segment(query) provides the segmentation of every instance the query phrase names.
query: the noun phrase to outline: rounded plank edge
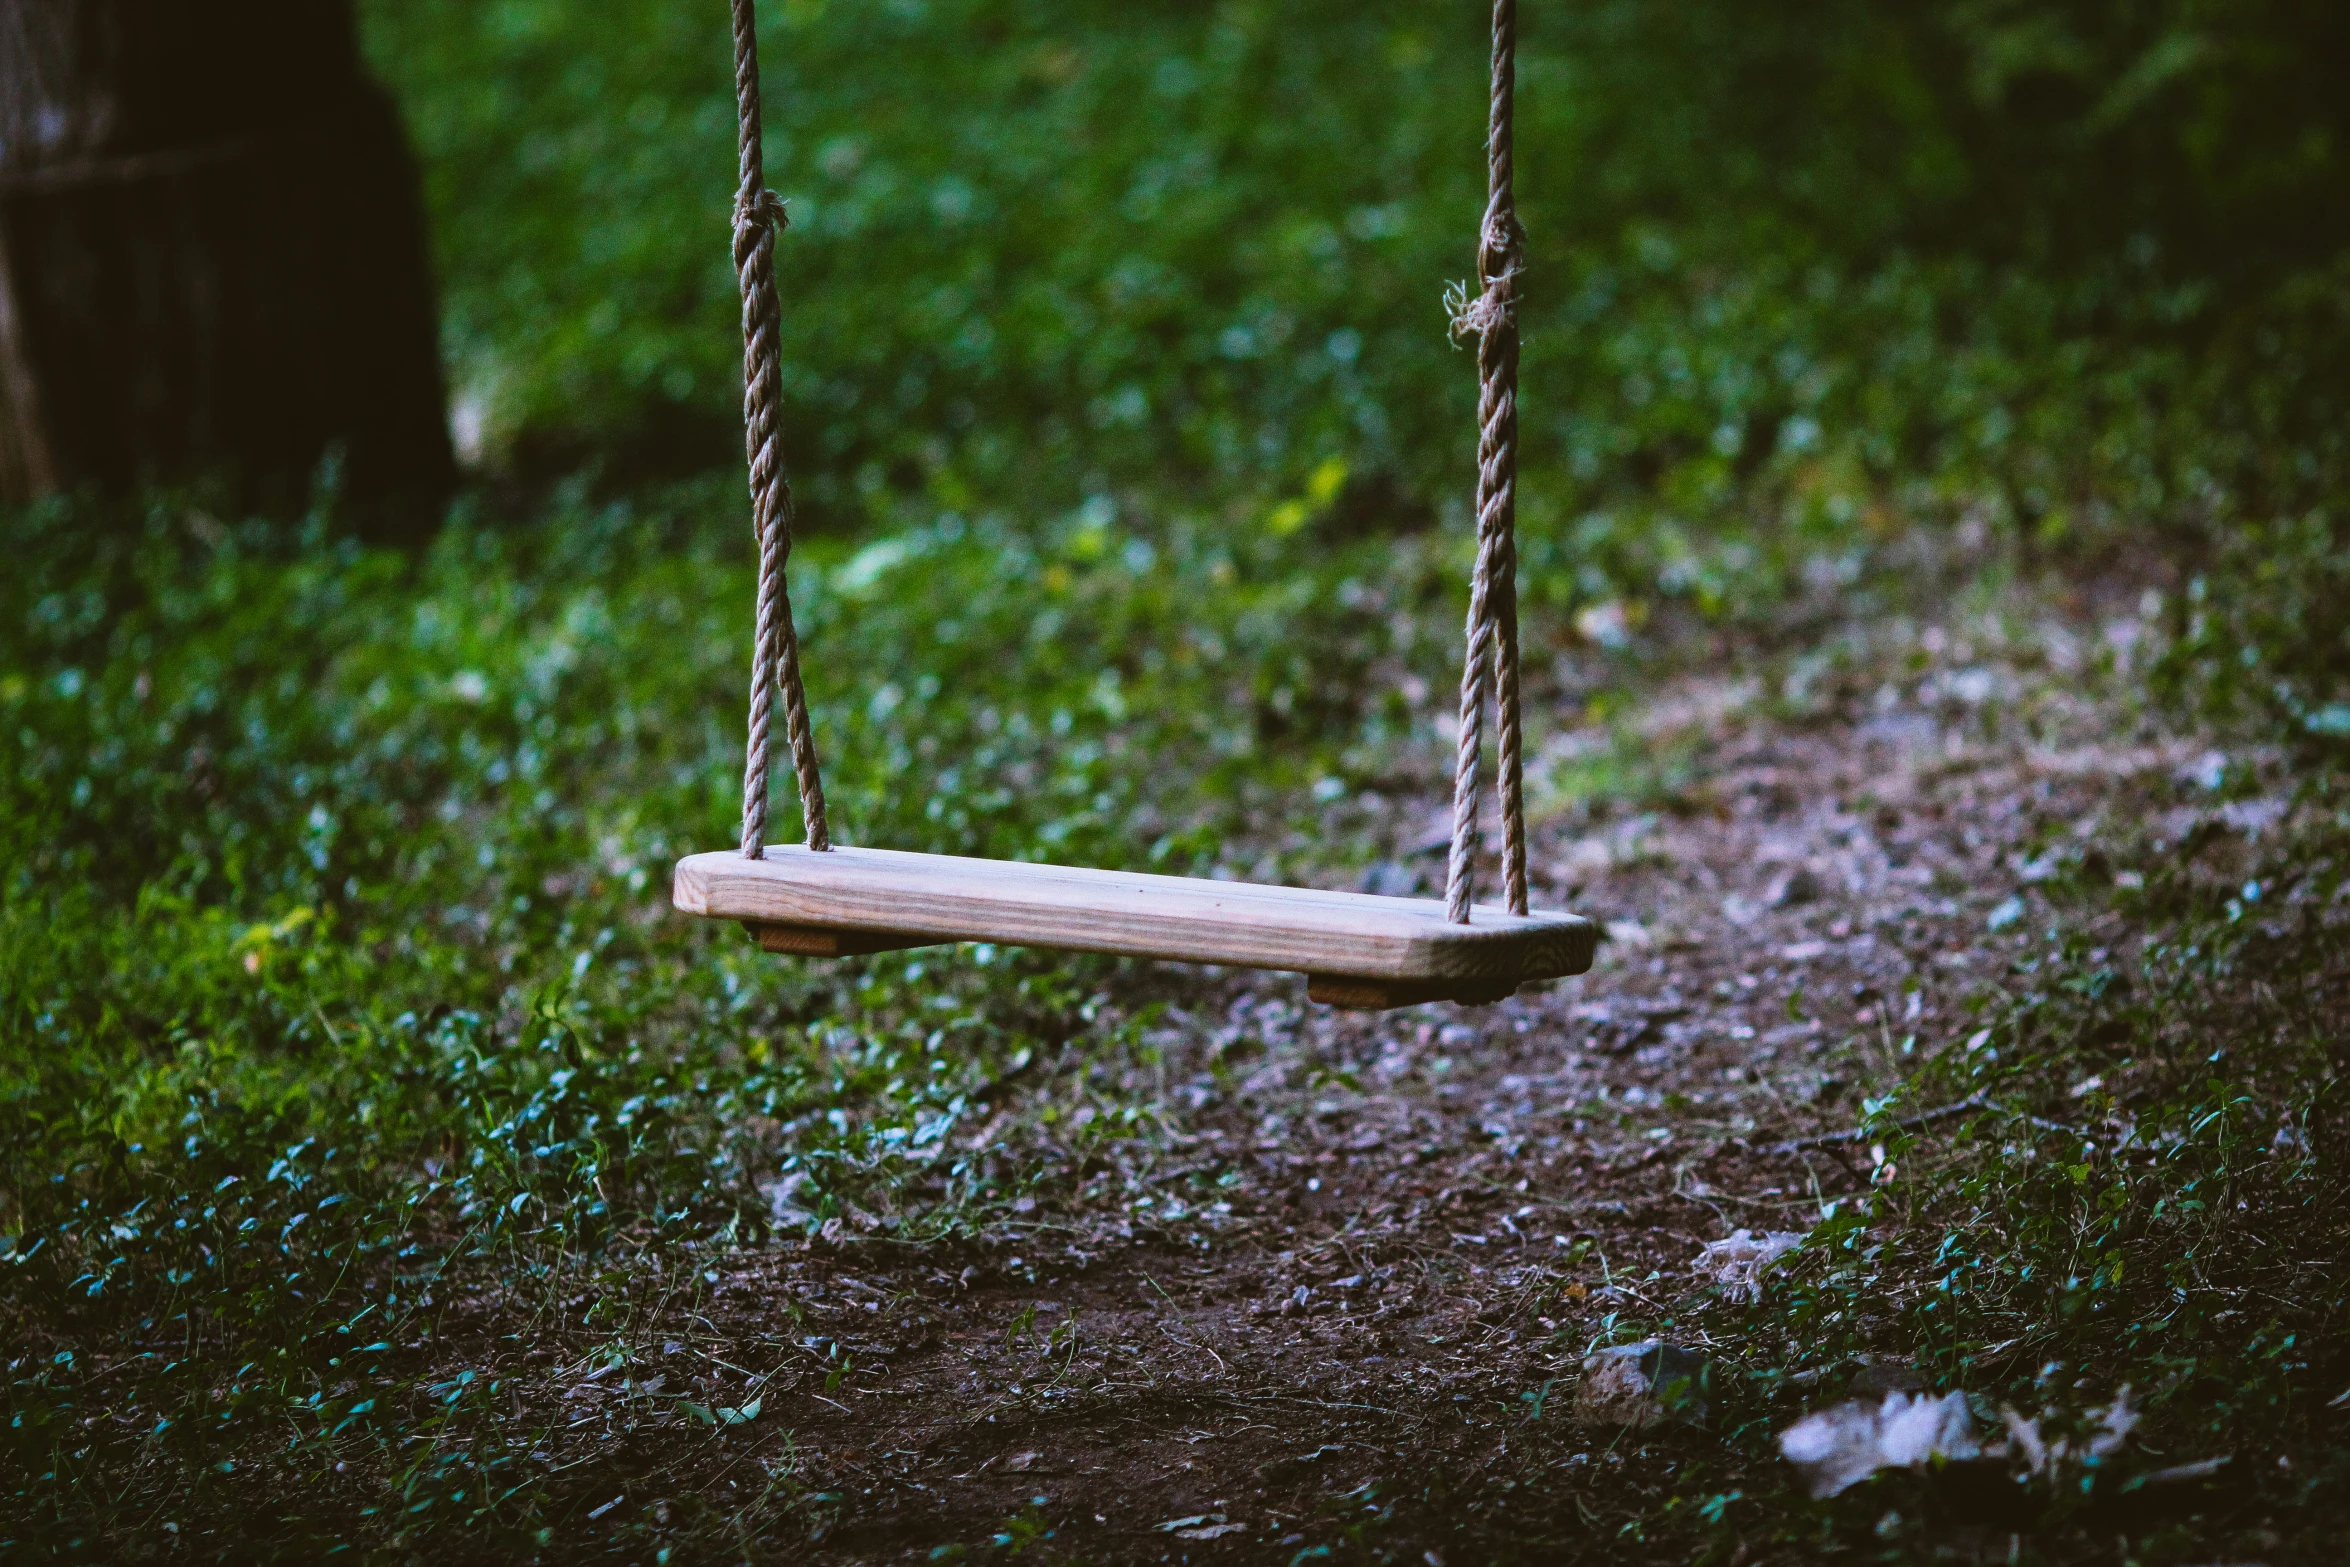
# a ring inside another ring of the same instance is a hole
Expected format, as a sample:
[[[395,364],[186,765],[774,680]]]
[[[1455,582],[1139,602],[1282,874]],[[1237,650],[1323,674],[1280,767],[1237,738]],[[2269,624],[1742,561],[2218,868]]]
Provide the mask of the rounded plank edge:
[[[1513,982],[1566,977],[1589,969],[1599,936],[1595,924],[1578,916],[1547,911],[1525,918],[1481,905],[1470,927],[1446,923],[1439,902],[1071,867],[844,848],[819,856],[795,846],[778,846],[756,862],[728,850],[689,856],[676,865],[672,899],[679,911],[702,917],[880,934],[939,942],[975,941],[1394,982]]]

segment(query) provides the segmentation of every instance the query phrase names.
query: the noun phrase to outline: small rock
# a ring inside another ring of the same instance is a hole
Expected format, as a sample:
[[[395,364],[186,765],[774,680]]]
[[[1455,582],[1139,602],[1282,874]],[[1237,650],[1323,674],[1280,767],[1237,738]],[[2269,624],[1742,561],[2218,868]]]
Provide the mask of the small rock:
[[[1890,1393],[1918,1394],[1924,1391],[1927,1384],[1922,1372],[1912,1362],[1897,1356],[1863,1354],[1853,1358],[1857,1369],[1850,1385],[1850,1393],[1857,1398],[1881,1398]]]
[[[1574,1418],[1582,1424],[1642,1429],[1669,1421],[1701,1424],[1707,1413],[1704,1397],[1710,1366],[1702,1353],[1652,1340],[1600,1350],[1583,1361],[1584,1375],[1575,1397]]]
[[[1763,911],[1762,906],[1751,899],[1734,892],[1723,899],[1720,906],[1723,917],[1734,926],[1744,928],[1754,923]]]
[[[1817,901],[1825,890],[1820,877],[1809,866],[1798,866],[1773,879],[1766,896],[1766,903],[1773,908],[1799,906]]]
[[[1604,1055],[1621,1055],[1658,1036],[1658,1030],[1653,1019],[1637,1014],[1617,1016],[1601,1012],[1588,1018],[1591,1030],[1585,1037],[1585,1048]]]
[[[1389,897],[1416,897],[1428,892],[1427,878],[1421,869],[1393,861],[1379,861],[1368,867],[1361,878],[1359,889],[1366,894]]]
[[[1574,618],[1575,629],[1588,641],[1606,649],[1617,650],[1629,645],[1634,627],[1632,613],[1621,600],[1612,600],[1602,603],[1588,605],[1578,610]]]
[[[1025,1472],[1033,1468],[1042,1455],[1035,1451],[1022,1451],[1014,1454],[1007,1458],[1004,1465],[1005,1470],[1009,1472]]]

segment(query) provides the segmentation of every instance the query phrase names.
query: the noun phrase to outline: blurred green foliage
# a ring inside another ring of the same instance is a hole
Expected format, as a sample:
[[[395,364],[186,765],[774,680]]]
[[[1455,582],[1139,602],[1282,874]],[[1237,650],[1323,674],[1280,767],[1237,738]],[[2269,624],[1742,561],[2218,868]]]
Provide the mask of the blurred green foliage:
[[[2230,510],[2293,507],[2340,481],[2346,108],[2330,63],[2350,55],[2350,19],[2322,0],[1829,3],[1614,0],[1525,10],[1519,172],[1528,230],[1525,494],[1532,566],[1551,592],[1654,590],[1686,529],[1714,538],[1773,523],[1847,533],[1874,507],[1983,508],[2054,543]],[[1059,508],[1096,492],[1267,494],[1338,458],[1363,521],[1404,525],[1463,504],[1474,377],[1444,331],[1441,288],[1467,272],[1482,193],[1483,7],[1048,0],[781,1],[763,8],[771,180],[793,203],[783,260],[794,457],[815,527],[975,499]],[[461,404],[482,445],[527,469],[597,460],[613,475],[723,464],[733,452],[737,341],[726,235],[734,136],[723,6],[413,0],[369,8],[373,51],[405,101],[429,168]]]

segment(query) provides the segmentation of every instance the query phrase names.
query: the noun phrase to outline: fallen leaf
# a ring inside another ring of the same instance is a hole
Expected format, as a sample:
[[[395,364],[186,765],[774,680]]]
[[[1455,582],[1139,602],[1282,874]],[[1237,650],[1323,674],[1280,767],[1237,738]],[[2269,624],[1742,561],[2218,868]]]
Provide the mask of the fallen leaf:
[[[1696,1272],[1722,1287],[1727,1299],[1751,1302],[1760,1300],[1763,1292],[1762,1275],[1782,1257],[1800,1245],[1803,1235],[1789,1232],[1771,1232],[1758,1236],[1743,1228],[1724,1239],[1705,1244],[1693,1265]]]
[[[2003,1409],[2002,1416],[2010,1441],[2010,1450],[2033,1474],[2046,1475],[2079,1455],[2070,1441],[2044,1439],[2039,1419],[2022,1415],[2012,1409]],[[2096,1415],[2097,1428],[2078,1449],[2094,1459],[2109,1458],[2119,1451],[2140,1419],[2131,1402],[2131,1389],[2126,1385],[2118,1389],[2113,1403]]]
[[[1894,1393],[1874,1404],[1856,1400],[1804,1417],[1779,1435],[1781,1453],[1803,1473],[1813,1498],[1830,1498],[1884,1468],[1922,1466],[1934,1459],[1967,1460],[1983,1456],[1964,1395],[1955,1392],[1938,1399]]]
[[[2147,1472],[2132,1479],[2125,1489],[2133,1490],[2149,1487],[2192,1482],[2212,1478],[2233,1461],[2233,1455],[2222,1455],[2217,1457],[2192,1462]]]

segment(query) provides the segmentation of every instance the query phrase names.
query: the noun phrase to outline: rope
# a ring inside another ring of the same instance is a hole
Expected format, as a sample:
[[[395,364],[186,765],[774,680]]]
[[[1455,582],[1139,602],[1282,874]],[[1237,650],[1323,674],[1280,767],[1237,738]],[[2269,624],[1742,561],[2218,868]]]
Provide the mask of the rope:
[[[1483,715],[1489,693],[1497,706],[1499,787],[1506,901],[1513,915],[1527,912],[1514,538],[1519,344],[1515,294],[1522,269],[1524,236],[1514,209],[1514,95],[1517,0],[1495,0],[1493,8],[1489,134],[1489,200],[1481,228],[1478,260],[1480,294],[1462,302],[1454,317],[1455,332],[1479,337],[1478,551],[1471,584],[1454,785],[1454,818],[1447,879],[1447,920],[1468,924],[1473,901]]]
[[[1467,625],[1447,891],[1447,919],[1468,924],[1473,898],[1484,706],[1490,695],[1496,706],[1505,893],[1510,912],[1527,913],[1515,549],[1518,335],[1515,306],[1525,239],[1514,209],[1515,0],[1495,0],[1492,18],[1488,204],[1479,236],[1479,295],[1460,304],[1454,330],[1479,337],[1478,546]],[[744,789],[742,853],[762,858],[766,825],[773,697],[780,679],[787,736],[810,849],[829,850],[828,824],[785,579],[791,540],[792,498],[781,452],[780,306],[774,279],[775,238],[788,221],[781,199],[765,187],[754,0],[732,0],[740,161],[732,245],[743,299],[746,452],[759,554],[759,577]]]
[[[742,299],[746,452],[759,566],[743,798],[742,853],[748,859],[762,859],[767,822],[773,697],[780,677],[787,737],[810,850],[830,849],[825,801],[801,676],[798,647],[784,575],[791,545],[793,501],[781,448],[780,306],[774,276],[775,238],[788,221],[782,200],[765,186],[755,0],[732,0],[740,176],[733,217],[733,251]]]

